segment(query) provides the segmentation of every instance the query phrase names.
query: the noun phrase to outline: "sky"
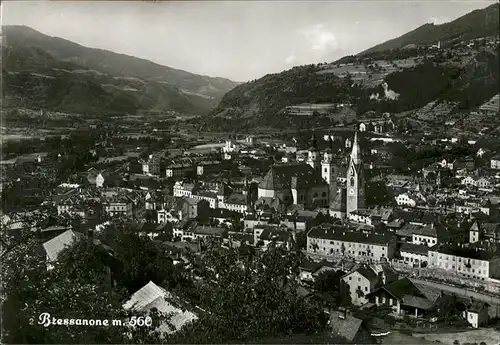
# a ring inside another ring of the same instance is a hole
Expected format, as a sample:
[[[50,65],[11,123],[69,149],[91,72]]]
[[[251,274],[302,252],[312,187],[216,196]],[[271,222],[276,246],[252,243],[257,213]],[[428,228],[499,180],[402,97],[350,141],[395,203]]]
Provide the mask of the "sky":
[[[298,65],[322,62],[332,62],[346,55],[354,54],[390,39],[397,37],[426,23],[440,24],[457,18],[475,9],[483,8],[497,1],[441,1],[437,0],[403,1],[350,0],[334,1],[142,1],[133,2],[74,1],[3,1],[1,15],[2,25],[26,25],[47,35],[61,37],[88,47],[99,48],[147,59],[160,64],[198,74],[228,78],[237,81],[246,81],[259,78],[269,73],[276,73]]]

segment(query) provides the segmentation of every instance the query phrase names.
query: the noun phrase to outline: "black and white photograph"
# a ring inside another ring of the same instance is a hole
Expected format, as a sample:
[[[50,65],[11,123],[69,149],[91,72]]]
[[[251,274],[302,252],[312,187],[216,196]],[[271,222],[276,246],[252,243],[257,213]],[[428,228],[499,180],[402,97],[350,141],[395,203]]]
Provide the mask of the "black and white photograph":
[[[266,344],[500,345],[500,4],[498,0],[377,0],[177,1],[9,0],[1,2],[0,205],[0,344]]]

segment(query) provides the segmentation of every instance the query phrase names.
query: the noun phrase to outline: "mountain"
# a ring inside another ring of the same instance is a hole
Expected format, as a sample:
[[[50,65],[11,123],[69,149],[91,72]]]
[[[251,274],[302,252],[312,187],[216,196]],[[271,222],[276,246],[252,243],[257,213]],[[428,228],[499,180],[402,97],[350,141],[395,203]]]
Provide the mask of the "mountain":
[[[327,127],[349,122],[371,112],[380,115],[385,112],[396,114],[417,114],[420,108],[435,108],[427,105],[442,105],[451,114],[467,114],[473,111],[499,93],[499,65],[500,55],[498,33],[498,20],[491,19],[491,13],[498,12],[498,4],[479,11],[475,11],[439,29],[443,34],[440,38],[448,37],[455,40],[439,48],[420,47],[416,45],[412,48],[407,47],[410,41],[400,41],[398,48],[345,57],[335,62],[295,67],[280,73],[267,75],[259,79],[239,85],[227,93],[207,118],[201,129],[206,130],[249,130],[260,126],[286,129],[313,127]],[[443,112],[430,112],[434,124],[445,123]],[[472,33],[459,30],[475,23],[481,18],[487,18],[486,24],[482,24],[477,28],[469,28]],[[435,33],[427,37],[423,34],[417,43],[424,44],[426,39],[434,45],[438,37]],[[402,37],[415,37],[416,30]],[[496,30],[492,29],[492,23],[496,23]],[[474,38],[482,38],[473,42]]]
[[[162,112],[173,111],[183,114],[203,115],[209,112],[223,95],[238,84],[227,79],[202,76],[156,64],[150,61],[108,51],[85,47],[64,39],[47,36],[25,26],[3,26],[2,66],[4,106],[21,106],[87,113],[114,114],[145,112]]]
[[[425,24],[399,37],[377,45],[358,54],[363,55],[370,53],[385,51],[392,49],[400,49],[408,45],[427,46],[440,43],[446,47],[446,43],[454,40],[465,41],[487,36],[497,36],[499,32],[499,9],[500,5],[497,3],[482,9],[473,11],[451,22],[439,25],[429,24]]]

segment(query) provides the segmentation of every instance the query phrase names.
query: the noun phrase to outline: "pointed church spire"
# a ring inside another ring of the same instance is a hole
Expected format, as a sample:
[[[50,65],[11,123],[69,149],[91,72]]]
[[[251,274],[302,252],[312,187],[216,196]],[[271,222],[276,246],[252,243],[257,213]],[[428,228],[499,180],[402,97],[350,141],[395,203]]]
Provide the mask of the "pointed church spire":
[[[361,162],[361,154],[359,146],[358,137],[358,133],[356,130],[355,134],[354,139],[352,146],[351,156],[350,157],[353,162],[353,163],[358,164]]]

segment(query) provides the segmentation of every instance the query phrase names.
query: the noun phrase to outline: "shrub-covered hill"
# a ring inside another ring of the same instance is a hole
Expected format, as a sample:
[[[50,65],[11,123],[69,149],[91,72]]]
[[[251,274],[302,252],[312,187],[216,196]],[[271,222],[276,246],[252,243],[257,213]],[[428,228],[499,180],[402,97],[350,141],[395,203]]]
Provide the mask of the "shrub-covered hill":
[[[147,60],[105,50],[86,47],[61,38],[48,36],[25,26],[3,26],[2,29],[5,40],[10,47],[31,47],[40,48],[58,60],[73,62],[83,67],[99,71],[116,77],[133,77],[152,81],[165,82],[177,89],[207,97],[211,97],[218,100],[228,91],[238,84],[226,78],[204,76],[157,64]]]
[[[206,96],[188,94],[165,82],[129,77],[117,77],[81,66],[76,63],[57,59],[40,48],[19,46],[15,47],[10,46],[2,48],[2,96],[4,108],[19,107],[98,115],[114,115],[133,114],[152,111],[161,113],[171,111],[175,111],[182,114],[205,114],[216,105],[216,100]]]
[[[332,73],[321,73],[323,67],[313,65],[297,67],[281,73],[269,75],[257,80],[240,85],[225,95],[206,123],[213,125],[218,122],[229,123],[230,119],[236,119],[239,125],[245,124],[249,127],[256,126],[285,126],[290,116],[286,116],[287,107],[305,103],[312,104],[337,103],[350,104],[358,115],[370,111],[398,113],[418,109],[434,101],[452,101],[457,104],[457,111],[472,109],[482,104],[498,93],[499,68],[498,63],[500,54],[497,48],[483,48],[474,52],[465,60],[457,61],[453,52],[445,52],[424,58],[414,66],[400,69],[386,75],[377,86],[365,86],[357,81],[351,76],[339,77]],[[310,122],[307,116],[295,116],[301,120],[288,122],[294,124],[306,121]],[[397,95],[391,98],[387,91]],[[335,113],[328,116],[334,117]]]
[[[352,80],[342,79],[332,74],[317,74],[321,70],[315,65],[295,67],[281,73],[267,75],[259,79],[237,86],[223,97],[218,106],[211,114],[218,117],[267,117],[283,112],[286,106],[304,103],[313,101],[319,103],[330,103],[347,102],[350,96],[349,88],[352,84]]]

